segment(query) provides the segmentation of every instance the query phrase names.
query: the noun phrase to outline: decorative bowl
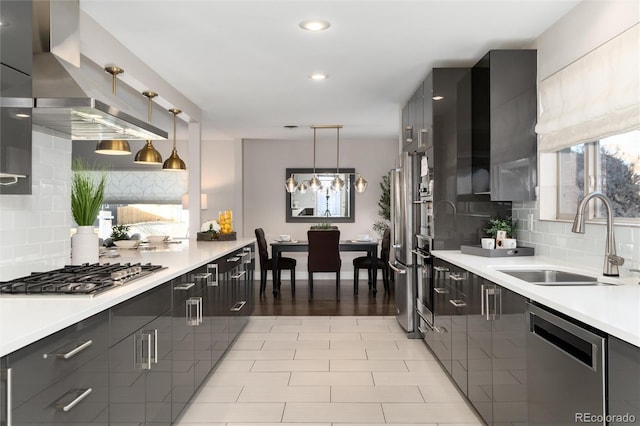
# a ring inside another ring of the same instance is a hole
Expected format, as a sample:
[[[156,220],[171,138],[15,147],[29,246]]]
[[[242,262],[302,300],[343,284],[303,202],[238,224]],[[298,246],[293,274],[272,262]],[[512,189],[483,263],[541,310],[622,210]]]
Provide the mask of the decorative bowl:
[[[168,240],[169,238],[169,236],[165,235],[151,235],[147,237],[148,242],[153,244],[157,244],[162,243]]]
[[[134,249],[138,247],[140,243],[140,240],[115,240],[117,241],[113,241],[114,245],[119,248],[130,249]]]

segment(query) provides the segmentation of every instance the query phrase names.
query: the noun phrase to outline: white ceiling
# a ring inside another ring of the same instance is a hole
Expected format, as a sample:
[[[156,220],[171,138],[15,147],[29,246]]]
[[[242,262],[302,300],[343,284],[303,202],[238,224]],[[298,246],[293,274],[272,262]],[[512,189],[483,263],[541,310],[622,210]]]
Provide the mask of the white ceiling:
[[[178,0],[81,0],[81,9],[90,16],[173,86],[201,108],[203,113],[203,139],[251,138],[262,139],[294,139],[310,137],[310,124],[343,124],[342,138],[396,138],[398,133],[400,108],[432,67],[472,65],[490,49],[527,47],[546,29],[577,4],[580,0],[515,0],[493,1],[419,0],[353,1],[323,0],[256,1]],[[300,30],[298,22],[314,18],[328,20],[332,25],[327,31],[315,33]],[[313,72],[327,72],[329,79],[318,82],[307,78]],[[283,125],[299,125],[297,130],[284,129]]]

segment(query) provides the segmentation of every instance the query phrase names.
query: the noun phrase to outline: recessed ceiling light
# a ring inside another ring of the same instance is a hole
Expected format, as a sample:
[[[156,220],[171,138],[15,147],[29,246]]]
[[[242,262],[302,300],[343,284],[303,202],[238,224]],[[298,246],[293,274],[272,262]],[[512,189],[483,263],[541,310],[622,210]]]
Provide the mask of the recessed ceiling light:
[[[306,20],[299,23],[299,27],[305,30],[315,32],[324,30],[330,27],[330,22],[323,20]]]
[[[313,80],[317,80],[317,81],[326,79],[327,77],[328,79],[328,75],[320,73],[315,73],[308,76]]]
[[[440,100],[444,99],[444,97],[442,96],[433,96],[432,99],[437,101]]]
[[[289,129],[294,129],[300,127],[297,125],[285,125],[282,127]]]

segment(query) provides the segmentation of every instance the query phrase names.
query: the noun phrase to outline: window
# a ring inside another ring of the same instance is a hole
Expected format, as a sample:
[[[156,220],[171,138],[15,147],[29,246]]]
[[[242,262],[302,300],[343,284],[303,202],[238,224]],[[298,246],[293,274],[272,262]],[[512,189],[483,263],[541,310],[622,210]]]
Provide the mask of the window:
[[[557,218],[562,219],[572,219],[579,201],[587,192],[601,191],[611,200],[614,216],[628,222],[640,223],[640,130],[629,132],[600,139],[599,141],[572,146],[558,152],[558,185]],[[605,218],[606,212],[602,203],[599,201],[589,208],[589,217],[596,220]]]

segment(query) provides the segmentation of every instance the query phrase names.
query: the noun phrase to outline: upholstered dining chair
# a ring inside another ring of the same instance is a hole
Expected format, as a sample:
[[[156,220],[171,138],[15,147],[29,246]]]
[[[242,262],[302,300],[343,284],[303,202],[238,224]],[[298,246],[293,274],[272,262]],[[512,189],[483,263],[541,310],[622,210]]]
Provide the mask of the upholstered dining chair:
[[[340,230],[310,230],[307,232],[308,238],[308,268],[309,278],[308,280],[309,300],[312,300],[313,290],[313,272],[336,272],[336,299],[340,300],[340,275],[341,263],[339,246]]]
[[[264,232],[262,228],[255,229],[255,234],[257,239],[260,264],[260,292],[261,296],[266,290],[267,272],[272,270],[273,266],[272,259],[269,258],[268,253],[268,248]],[[279,289],[281,282],[281,270],[291,270],[291,288],[292,296],[295,295],[295,276],[296,260],[292,258],[279,256],[278,259],[278,265],[277,276],[273,277],[274,286],[277,285]]]
[[[390,229],[388,228],[384,231],[381,246],[381,250],[380,257],[374,259],[368,256],[364,256],[358,257],[353,260],[354,274],[354,294],[358,295],[359,279],[359,269],[367,269],[368,273],[368,283],[370,290],[373,284],[370,271],[371,271],[372,266],[382,271],[382,275],[385,292],[389,292],[389,279],[390,275],[388,263],[390,251]]]

